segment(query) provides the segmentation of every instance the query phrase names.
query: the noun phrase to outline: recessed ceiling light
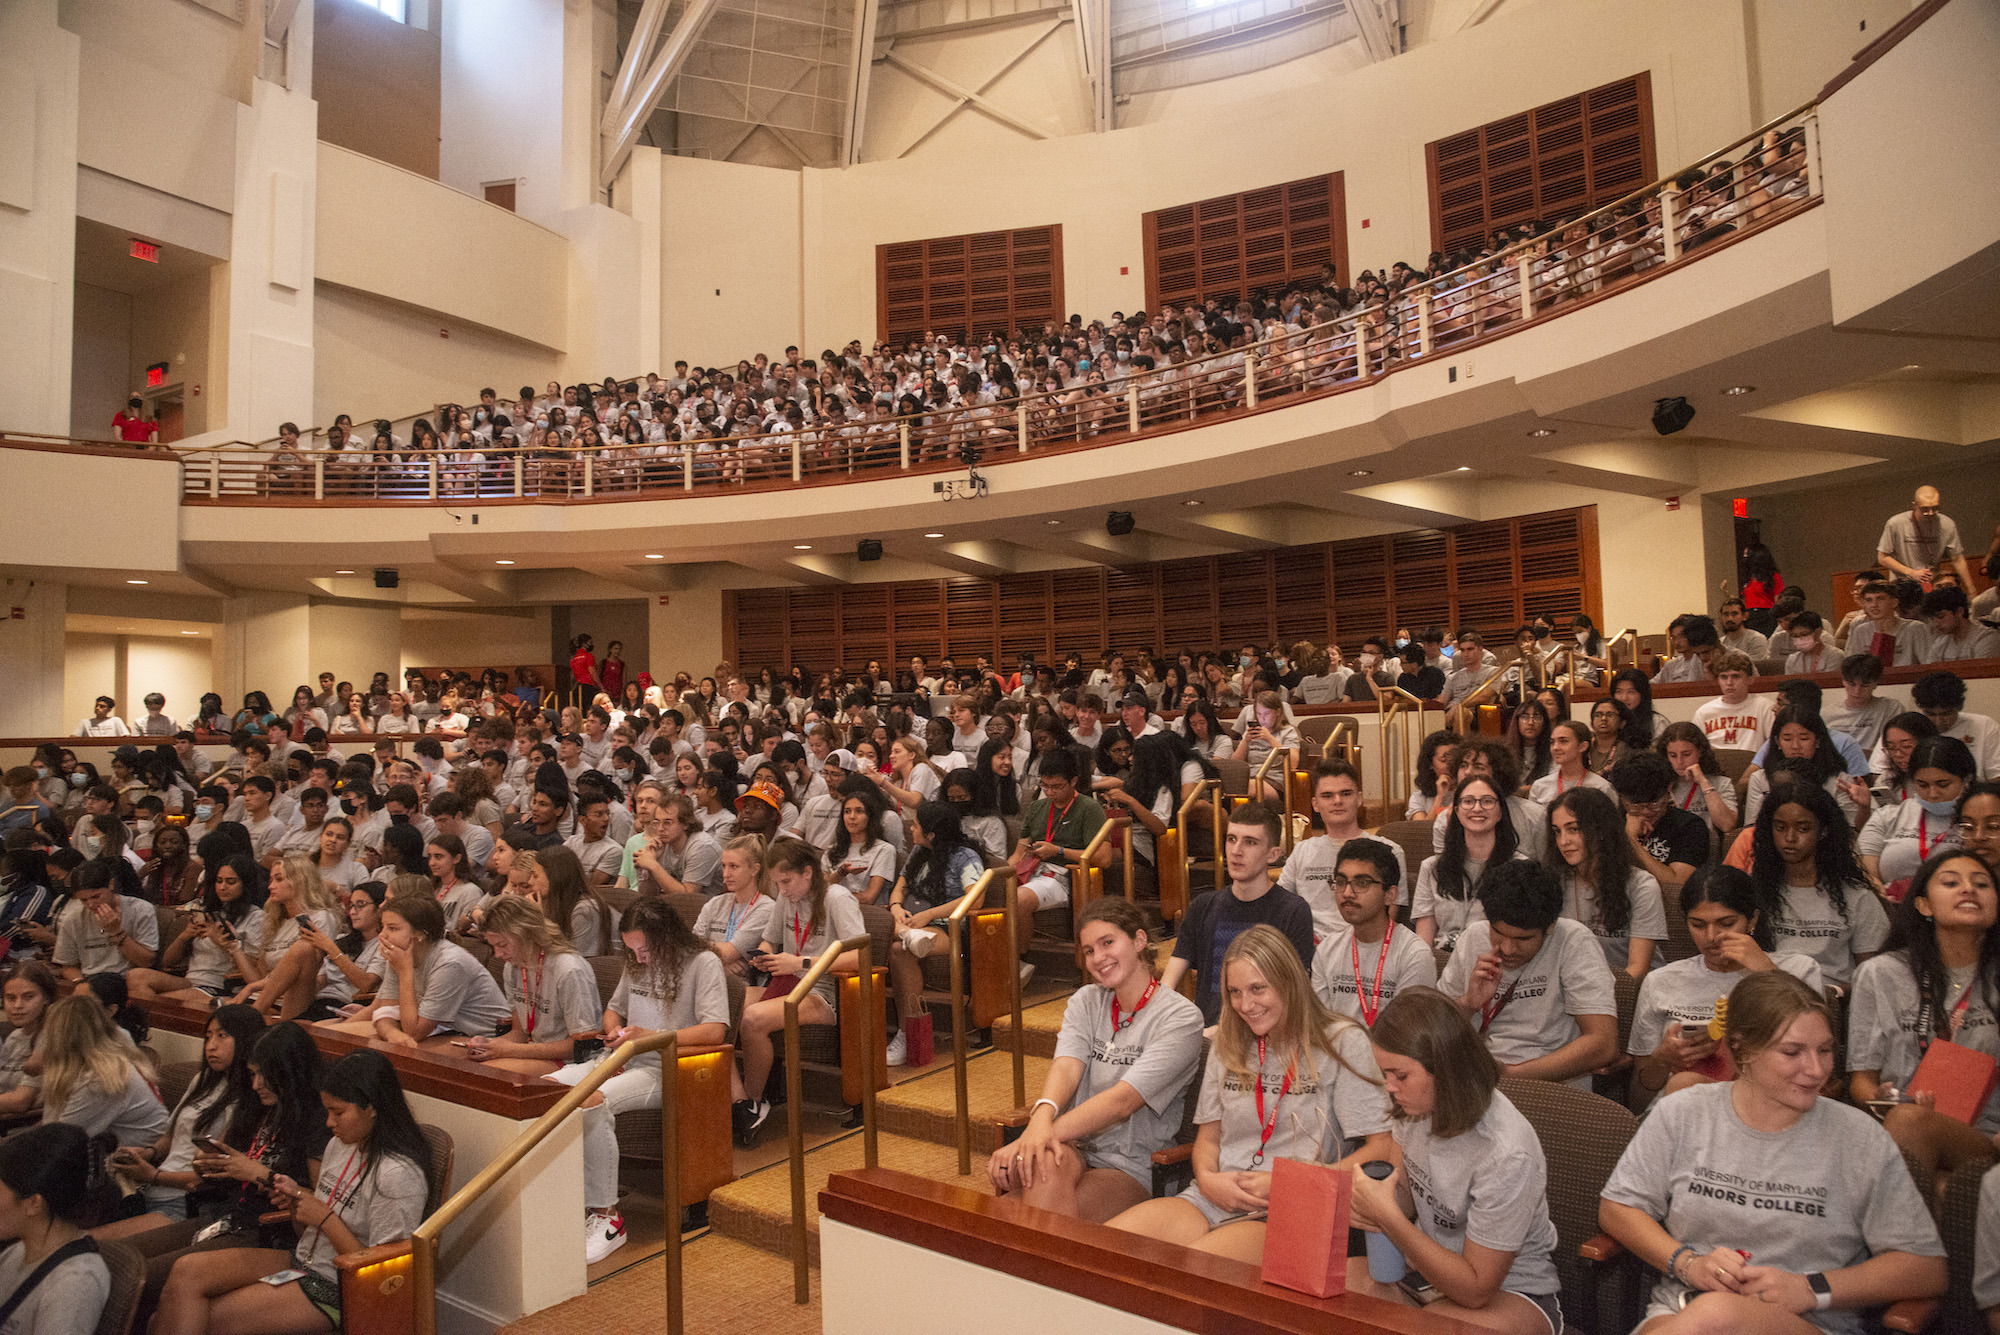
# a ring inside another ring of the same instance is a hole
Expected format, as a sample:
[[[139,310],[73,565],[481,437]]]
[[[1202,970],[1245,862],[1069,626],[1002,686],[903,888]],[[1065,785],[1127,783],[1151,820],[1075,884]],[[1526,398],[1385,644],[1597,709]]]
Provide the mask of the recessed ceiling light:
[[[1202,506],[1203,501],[1199,499],[1187,499],[1182,502],[1183,506],[1192,507]]]
[[[1052,527],[1060,527],[1063,521],[1056,519],[1050,519],[1045,521],[1045,525]]]
[[[1349,471],[1349,476],[1358,477],[1372,476],[1373,470],[1369,469],[1355,469]]]
[[[1737,385],[1721,391],[1727,396],[1738,396],[1753,393],[1756,387],[1747,385]]]
[[[128,579],[126,582],[130,585],[147,585],[149,581],[142,579]]]
[[[183,630],[179,633],[187,636],[193,636],[199,634],[199,631],[189,630]]]
[[[1463,472],[1472,471],[1471,466],[1459,466],[1456,471]]]
[[[930,539],[940,539],[946,535],[941,532],[926,532],[923,536]]]
[[[812,544],[794,544],[792,549],[801,551],[812,550]]]
[[[351,569],[339,569],[334,572],[337,575],[352,575],[356,572]]]
[[[516,564],[515,561],[508,559],[496,559],[495,564],[499,565],[508,566]]]
[[[1531,438],[1541,438],[1550,437],[1556,433],[1551,429],[1545,428],[1538,428],[1526,433]]]
[[[652,560],[660,560],[664,559],[664,554],[650,553],[645,555],[645,559]]]

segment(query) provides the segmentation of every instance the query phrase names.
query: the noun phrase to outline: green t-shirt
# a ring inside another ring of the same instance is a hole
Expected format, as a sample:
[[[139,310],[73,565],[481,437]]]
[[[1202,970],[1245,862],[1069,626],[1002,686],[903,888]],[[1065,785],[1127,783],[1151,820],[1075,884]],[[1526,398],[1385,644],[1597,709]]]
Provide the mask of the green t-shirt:
[[[1052,842],[1066,849],[1080,850],[1087,846],[1107,819],[1103,808],[1094,797],[1080,793],[1073,796],[1068,806],[1051,810],[1051,802],[1045,797],[1038,797],[1029,806],[1023,820],[1022,835],[1031,842]]]

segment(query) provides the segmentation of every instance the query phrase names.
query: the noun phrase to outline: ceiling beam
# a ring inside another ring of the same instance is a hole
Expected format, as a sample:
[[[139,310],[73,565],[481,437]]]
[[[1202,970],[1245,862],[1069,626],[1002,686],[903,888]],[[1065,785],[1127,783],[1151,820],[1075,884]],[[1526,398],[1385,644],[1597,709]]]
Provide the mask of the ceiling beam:
[[[687,5],[632,95],[618,108],[614,121],[601,131],[604,149],[599,185],[608,189],[616,180],[640,134],[674,77],[678,74],[716,6],[717,0],[687,0]],[[628,51],[628,58],[638,47],[636,41]]]
[[[1034,139],[1050,138],[1047,131],[999,107],[982,95],[1037,48],[1040,44],[1061,27],[1061,20],[1055,20],[1043,27],[1013,56],[986,77],[976,89],[969,89],[899,54],[892,45],[882,55],[883,60],[921,82],[926,83],[956,100],[942,115],[895,156],[905,156],[921,144],[966,106],[973,105],[999,121]]]
[[[848,103],[842,125],[841,146],[841,164],[847,167],[860,163],[864,145],[876,33],[880,18],[879,0],[854,0],[853,40],[850,48]]]

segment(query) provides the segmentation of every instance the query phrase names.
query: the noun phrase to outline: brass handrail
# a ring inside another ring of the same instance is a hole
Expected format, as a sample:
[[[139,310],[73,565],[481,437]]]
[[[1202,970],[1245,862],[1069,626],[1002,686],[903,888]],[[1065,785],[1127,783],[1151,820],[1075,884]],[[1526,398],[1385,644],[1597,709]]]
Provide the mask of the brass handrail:
[[[1604,644],[1606,666],[1603,670],[1608,674],[1613,673],[1617,670],[1617,659],[1616,652],[1619,645],[1629,643],[1631,656],[1631,666],[1638,668],[1640,655],[1639,632],[1634,628],[1628,628]]]
[[[787,1116],[790,1157],[793,1256],[796,1305],[808,1305],[810,1296],[804,1165],[804,1137],[799,1008],[819,980],[847,950],[859,950],[859,1001],[863,1017],[857,1028],[864,1038],[862,1093],[865,1168],[877,1167],[877,1146],[874,1043],[883,1036],[874,1025],[873,988],[873,935],[867,933],[828,944],[783,1001],[787,1087]]]
[[[1405,768],[1400,797],[1391,782],[1389,735],[1389,725],[1414,707],[1421,730],[1426,711],[1433,708],[1443,711],[1434,700],[1420,698],[1398,685],[1381,686],[1370,678],[1369,685],[1376,698],[1378,709],[1378,737],[1381,743],[1381,768],[1385,820],[1390,806],[1399,801],[1407,803],[1413,772],[1415,749],[1405,746]]]
[[[971,1138],[967,1064],[968,1058],[965,985],[962,940],[964,918],[978,905],[997,880],[1004,888],[1005,931],[1010,955],[1017,955],[1018,937],[1013,933],[1016,908],[1016,874],[1010,863],[987,870],[956,904],[946,919],[949,942],[958,1173],[963,1177],[971,1172]],[[1024,1048],[1021,1027],[1021,983],[1018,965],[1009,970],[1013,1026],[1014,1107],[1025,1102]]]
[[[664,1209],[668,1235],[665,1249],[667,1330],[672,1335],[681,1335],[683,1327],[680,1240],[681,1195],[677,1090],[679,1057],[734,1051],[729,1045],[679,1048],[676,1033],[669,1031],[627,1041],[601,1059],[590,1072],[415,1229],[411,1237],[413,1326],[416,1335],[436,1335],[436,1260],[441,1234],[633,1058],[646,1053],[675,1049],[671,1060],[663,1054],[660,1066]]]
[[[1447,711],[1447,722],[1454,711],[1458,714],[1462,730],[1469,735],[1474,729],[1465,722],[1471,715],[1469,711],[1475,710],[1485,699],[1497,693],[1503,681],[1505,670],[1496,668],[1493,674],[1476,686]]]
[[[1130,869],[1131,861],[1130,817],[1107,817],[1081,852],[1071,884],[1071,896],[1074,919],[1080,919],[1085,904],[1077,883],[1080,879],[1087,882],[1092,861],[1110,836],[1122,827],[1124,836],[1123,840],[1125,892],[1128,901],[1133,897]]]

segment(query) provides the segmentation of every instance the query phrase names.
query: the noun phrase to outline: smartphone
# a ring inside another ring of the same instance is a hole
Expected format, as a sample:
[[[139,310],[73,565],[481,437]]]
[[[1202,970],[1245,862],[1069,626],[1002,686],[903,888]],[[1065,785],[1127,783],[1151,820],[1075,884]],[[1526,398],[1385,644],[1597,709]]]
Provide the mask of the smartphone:
[[[261,1278],[260,1282],[276,1288],[302,1279],[306,1275],[304,1271],[296,1269],[284,1269]]]
[[[1705,1041],[1710,1037],[1707,1024],[1687,1023],[1680,1026],[1682,1041],[1687,1042]]]
[[[1419,1272],[1414,1269],[1409,1269],[1402,1280],[1397,1281],[1397,1287],[1414,1302],[1419,1306],[1428,1306],[1441,1300],[1445,1296]]]
[[[209,1136],[199,1135],[193,1138],[195,1143],[203,1149],[214,1154],[227,1154],[227,1148]]]

